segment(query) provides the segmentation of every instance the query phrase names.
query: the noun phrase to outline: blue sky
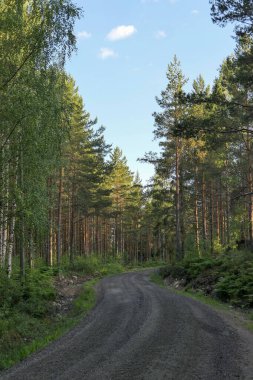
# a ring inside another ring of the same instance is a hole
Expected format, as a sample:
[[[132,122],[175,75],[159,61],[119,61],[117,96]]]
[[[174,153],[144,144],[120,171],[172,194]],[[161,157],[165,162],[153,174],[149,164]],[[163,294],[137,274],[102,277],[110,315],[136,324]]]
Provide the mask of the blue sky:
[[[84,17],[76,23],[77,44],[78,50],[67,64],[67,70],[74,78],[85,103],[86,108],[90,113],[92,118],[97,116],[99,124],[106,127],[105,135],[107,142],[120,147],[127,158],[130,169],[135,172],[138,170],[144,183],[153,175],[153,165],[143,164],[136,161],[138,157],[142,157],[147,151],[158,151],[158,143],[153,141],[153,120],[152,113],[159,109],[154,99],[166,87],[166,72],[168,64],[176,53],[181,62],[183,71],[189,79],[188,89],[190,89],[192,81],[201,73],[204,77],[207,83],[211,84],[223,59],[234,51],[235,42],[231,37],[233,33],[232,27],[220,28],[211,22],[209,0],[76,0],[75,3],[84,8]]]

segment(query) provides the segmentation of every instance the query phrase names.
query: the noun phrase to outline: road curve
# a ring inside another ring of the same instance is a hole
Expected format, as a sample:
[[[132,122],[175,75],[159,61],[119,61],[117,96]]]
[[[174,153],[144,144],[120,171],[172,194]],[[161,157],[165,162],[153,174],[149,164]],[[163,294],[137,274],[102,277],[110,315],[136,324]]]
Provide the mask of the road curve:
[[[34,354],[29,358],[0,376],[3,380],[34,380],[38,379],[53,380],[77,380],[81,379],[100,380],[144,379],[151,380],[169,379],[178,380],[214,380],[253,379],[253,374],[250,370],[250,362],[253,358],[247,348],[246,338],[239,333],[237,328],[233,328],[224,318],[208,307],[196,301],[175,294],[150,283],[149,278],[150,272],[129,273],[104,279],[97,286],[98,301],[96,306],[84,320],[77,327],[60,339],[38,353]]]

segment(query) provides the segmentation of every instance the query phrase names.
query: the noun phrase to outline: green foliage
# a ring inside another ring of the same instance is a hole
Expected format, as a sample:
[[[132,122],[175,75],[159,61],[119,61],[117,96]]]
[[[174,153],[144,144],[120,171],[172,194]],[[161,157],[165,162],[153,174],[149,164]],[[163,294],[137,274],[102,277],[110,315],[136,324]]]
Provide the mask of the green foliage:
[[[67,269],[78,273],[85,273],[90,275],[94,275],[99,272],[98,271],[100,267],[101,262],[100,261],[97,257],[93,256],[86,257],[84,256],[77,256],[74,261],[73,263],[67,264]]]
[[[50,312],[52,307],[52,302],[55,298],[55,291],[53,285],[53,273],[42,268],[41,270],[35,270],[27,275],[22,282],[18,276],[14,276],[9,279],[4,272],[0,274],[0,368],[8,367],[24,357],[26,352],[33,352],[30,350],[26,351],[25,347],[45,335],[49,329],[51,318]]]
[[[162,260],[158,258],[156,259],[149,259],[145,261],[141,262],[133,263],[135,262],[126,264],[126,268],[132,269],[137,269],[154,268],[158,267],[160,268],[166,265],[166,261]]]
[[[228,302],[236,306],[247,308],[253,307],[253,260],[252,253],[243,253],[239,252],[228,255],[223,255],[216,258],[212,257],[204,258],[190,258],[174,265],[168,266],[160,270],[160,273],[163,278],[170,276],[175,279],[184,279],[186,288],[191,289],[200,290],[224,302]]]
[[[151,275],[150,279],[151,281],[161,287],[162,287],[166,286],[164,285],[164,281],[162,277],[156,272],[155,272]]]
[[[55,318],[51,315],[44,316],[37,313],[36,317],[27,312],[22,312],[19,310],[11,310],[10,315],[5,319],[0,318],[0,370],[6,368],[7,368],[26,357],[30,354],[44,347],[59,337],[77,323],[95,304],[95,292],[93,288],[96,280],[92,280],[85,284],[81,293],[74,303],[74,306],[69,315],[60,318]],[[36,299],[40,304],[40,298]],[[51,288],[47,290],[50,293]]]
[[[163,268],[160,269],[160,275],[164,278],[171,276],[175,278],[183,278],[187,273],[184,267],[179,265],[173,266],[174,265],[167,266]]]
[[[85,284],[80,295],[75,301],[70,314],[60,318],[60,319],[52,314],[52,302],[55,298],[56,293],[53,284],[55,272],[42,267],[38,270],[34,270],[27,276],[23,284],[18,277],[9,279],[3,272],[0,276],[0,370],[6,368],[25,358],[26,356],[43,347],[60,336],[81,319],[95,304],[95,292],[93,289],[96,279]]]
[[[37,270],[31,272],[27,277],[22,287],[22,301],[19,307],[21,311],[23,311],[26,313],[35,317],[39,317],[46,316],[50,311],[50,302],[48,301],[53,301],[55,298],[55,291],[52,284],[52,274],[48,271],[42,272]]]
[[[75,257],[74,263],[69,263],[67,258],[65,258],[64,263],[62,267],[63,270],[68,272],[69,271],[77,273],[87,274],[92,276],[99,277],[104,276],[108,274],[115,274],[120,273],[124,271],[123,261],[121,257],[117,257],[109,256],[104,259],[101,257],[94,255],[89,256],[79,256]]]
[[[1,273],[0,278],[0,313],[6,317],[14,311],[24,313],[34,317],[41,317],[46,315],[50,310],[50,301],[55,300],[55,293],[52,282],[52,273],[48,271],[35,270],[25,276],[27,277],[22,281],[18,278],[8,278],[6,274]]]
[[[91,280],[88,282],[83,286],[83,290],[80,295],[74,302],[74,306],[73,310],[71,314],[79,316],[82,312],[86,313],[87,312],[95,306],[96,298],[94,288],[93,288],[97,281],[96,279],[93,280]]]
[[[209,0],[211,7],[211,14],[213,22],[214,22],[224,27],[228,23],[237,23],[235,30],[237,35],[240,36],[247,34],[253,35],[253,29],[252,0]]]

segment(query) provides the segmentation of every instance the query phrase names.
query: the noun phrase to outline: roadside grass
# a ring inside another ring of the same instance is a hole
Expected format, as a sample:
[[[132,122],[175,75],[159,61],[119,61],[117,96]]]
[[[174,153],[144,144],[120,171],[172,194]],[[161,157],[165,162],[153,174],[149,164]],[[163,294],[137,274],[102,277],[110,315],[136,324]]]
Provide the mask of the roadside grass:
[[[161,260],[151,260],[140,263],[130,263],[125,266],[125,268],[130,270],[131,271],[135,271],[149,269],[158,268],[162,268],[166,267],[167,263],[165,261]]]
[[[152,273],[150,277],[150,280],[157,285],[161,287],[165,288],[166,286],[164,282],[164,280],[159,273],[155,272],[156,273]]]
[[[251,312],[247,310],[236,308],[231,305],[224,303],[213,298],[209,296],[207,296],[200,292],[195,292],[187,290],[174,290],[173,288],[173,291],[180,295],[190,298],[205,304],[213,308],[218,311],[222,311],[226,313],[233,313],[233,315],[237,315],[237,319],[243,327],[244,327],[250,331],[253,332],[253,312]]]
[[[115,257],[108,257],[105,261],[102,257],[93,256],[87,257],[79,256],[75,258],[74,263],[69,263],[69,259],[66,257],[63,258],[62,263],[60,270],[63,274],[73,273],[80,274],[85,274],[90,275],[96,277],[103,277],[107,275],[116,274],[121,273],[125,271],[125,267],[122,260],[121,256]]]
[[[69,313],[63,317],[48,315],[44,315],[40,317],[16,310],[11,314],[5,320],[1,320],[0,325],[1,330],[0,333],[0,369],[6,369],[25,358],[36,351],[45,347],[68,331],[73,327],[94,307],[96,300],[94,285],[100,279],[94,279],[85,283],[79,295],[73,303],[73,307]]]
[[[248,316],[248,321],[246,322],[246,326],[248,330],[250,330],[253,334],[253,312],[250,312]]]
[[[80,322],[83,317],[93,308],[96,302],[96,294],[93,286],[103,277],[144,268],[144,265],[136,265],[124,264],[122,257],[111,257],[106,261],[99,257],[92,256],[90,257],[76,257],[74,263],[69,264],[69,259],[63,256],[61,268],[47,268],[39,259],[36,263],[36,268],[31,271],[27,268],[27,274],[24,281],[20,281],[18,273],[18,265],[14,266],[13,276],[9,279],[4,272],[0,272],[0,370],[6,369],[25,358],[36,351],[45,347],[49,344],[63,335]],[[74,275],[78,276],[89,275],[92,279],[85,282],[78,297],[73,301],[73,305],[71,309],[67,314],[61,315],[54,313],[54,303],[57,295],[54,283],[58,276],[62,276],[67,278]],[[160,266],[161,262],[157,263],[153,261],[145,264],[145,268]]]

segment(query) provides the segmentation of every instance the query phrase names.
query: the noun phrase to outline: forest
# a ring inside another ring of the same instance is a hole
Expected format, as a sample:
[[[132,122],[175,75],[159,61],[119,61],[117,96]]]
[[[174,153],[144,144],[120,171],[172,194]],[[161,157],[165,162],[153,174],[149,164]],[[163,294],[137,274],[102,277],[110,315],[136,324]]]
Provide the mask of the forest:
[[[211,88],[201,75],[192,83],[192,92],[188,94],[183,91],[187,80],[176,57],[168,66],[166,87],[156,100],[162,111],[154,114],[155,127],[154,135],[159,141],[161,155],[149,153],[141,160],[155,164],[155,174],[148,186],[142,186],[138,173],[132,173],[120,148],[113,149],[105,141],[102,127],[97,127],[97,120],[91,120],[74,80],[64,70],[65,61],[75,48],[74,22],[83,12],[68,0],[60,5],[56,2],[5,1],[1,6],[1,51],[6,53],[1,55],[1,153],[0,160],[1,176],[0,253],[1,267],[11,276],[13,259],[19,258],[21,276],[25,275],[26,268],[32,268],[40,258],[49,266],[60,265],[62,256],[68,256],[71,263],[78,255],[125,255],[127,261],[139,261],[157,257],[171,261],[194,253],[200,256],[206,253],[214,254],[238,248],[253,248],[253,168],[252,145],[252,34],[250,2],[243,2],[243,9],[224,8],[222,0],[212,7],[213,21],[221,25],[230,21],[239,21],[236,30],[237,49],[221,64],[219,75]]]
[[[218,75],[212,86],[206,84],[203,76],[199,75],[193,83],[191,92],[186,92],[187,79],[176,56],[167,66],[167,85],[156,98],[160,111],[154,113],[154,137],[159,141],[160,153],[148,152],[139,160],[154,165],[155,173],[147,185],[143,185],[139,174],[131,172],[121,147],[113,148],[104,138],[104,127],[90,117],[74,79],[65,70],[66,61],[76,49],[75,23],[84,13],[70,0],[3,0],[0,5],[0,121],[0,279],[0,310],[4,316],[12,301],[5,294],[7,285],[14,281],[24,287],[36,270],[44,269],[36,274],[43,277],[46,270],[52,268],[57,274],[66,263],[73,266],[81,258],[98,258],[103,262],[120,259],[126,264],[140,264],[151,261],[174,263],[189,258],[199,259],[223,257],[232,257],[236,253],[249,260],[252,269],[253,235],[253,15],[251,0],[222,0],[210,1],[212,21],[222,27],[231,22],[235,25],[236,50],[221,63]],[[252,271],[247,278],[247,286],[252,286]],[[24,297],[22,291],[18,297]]]

